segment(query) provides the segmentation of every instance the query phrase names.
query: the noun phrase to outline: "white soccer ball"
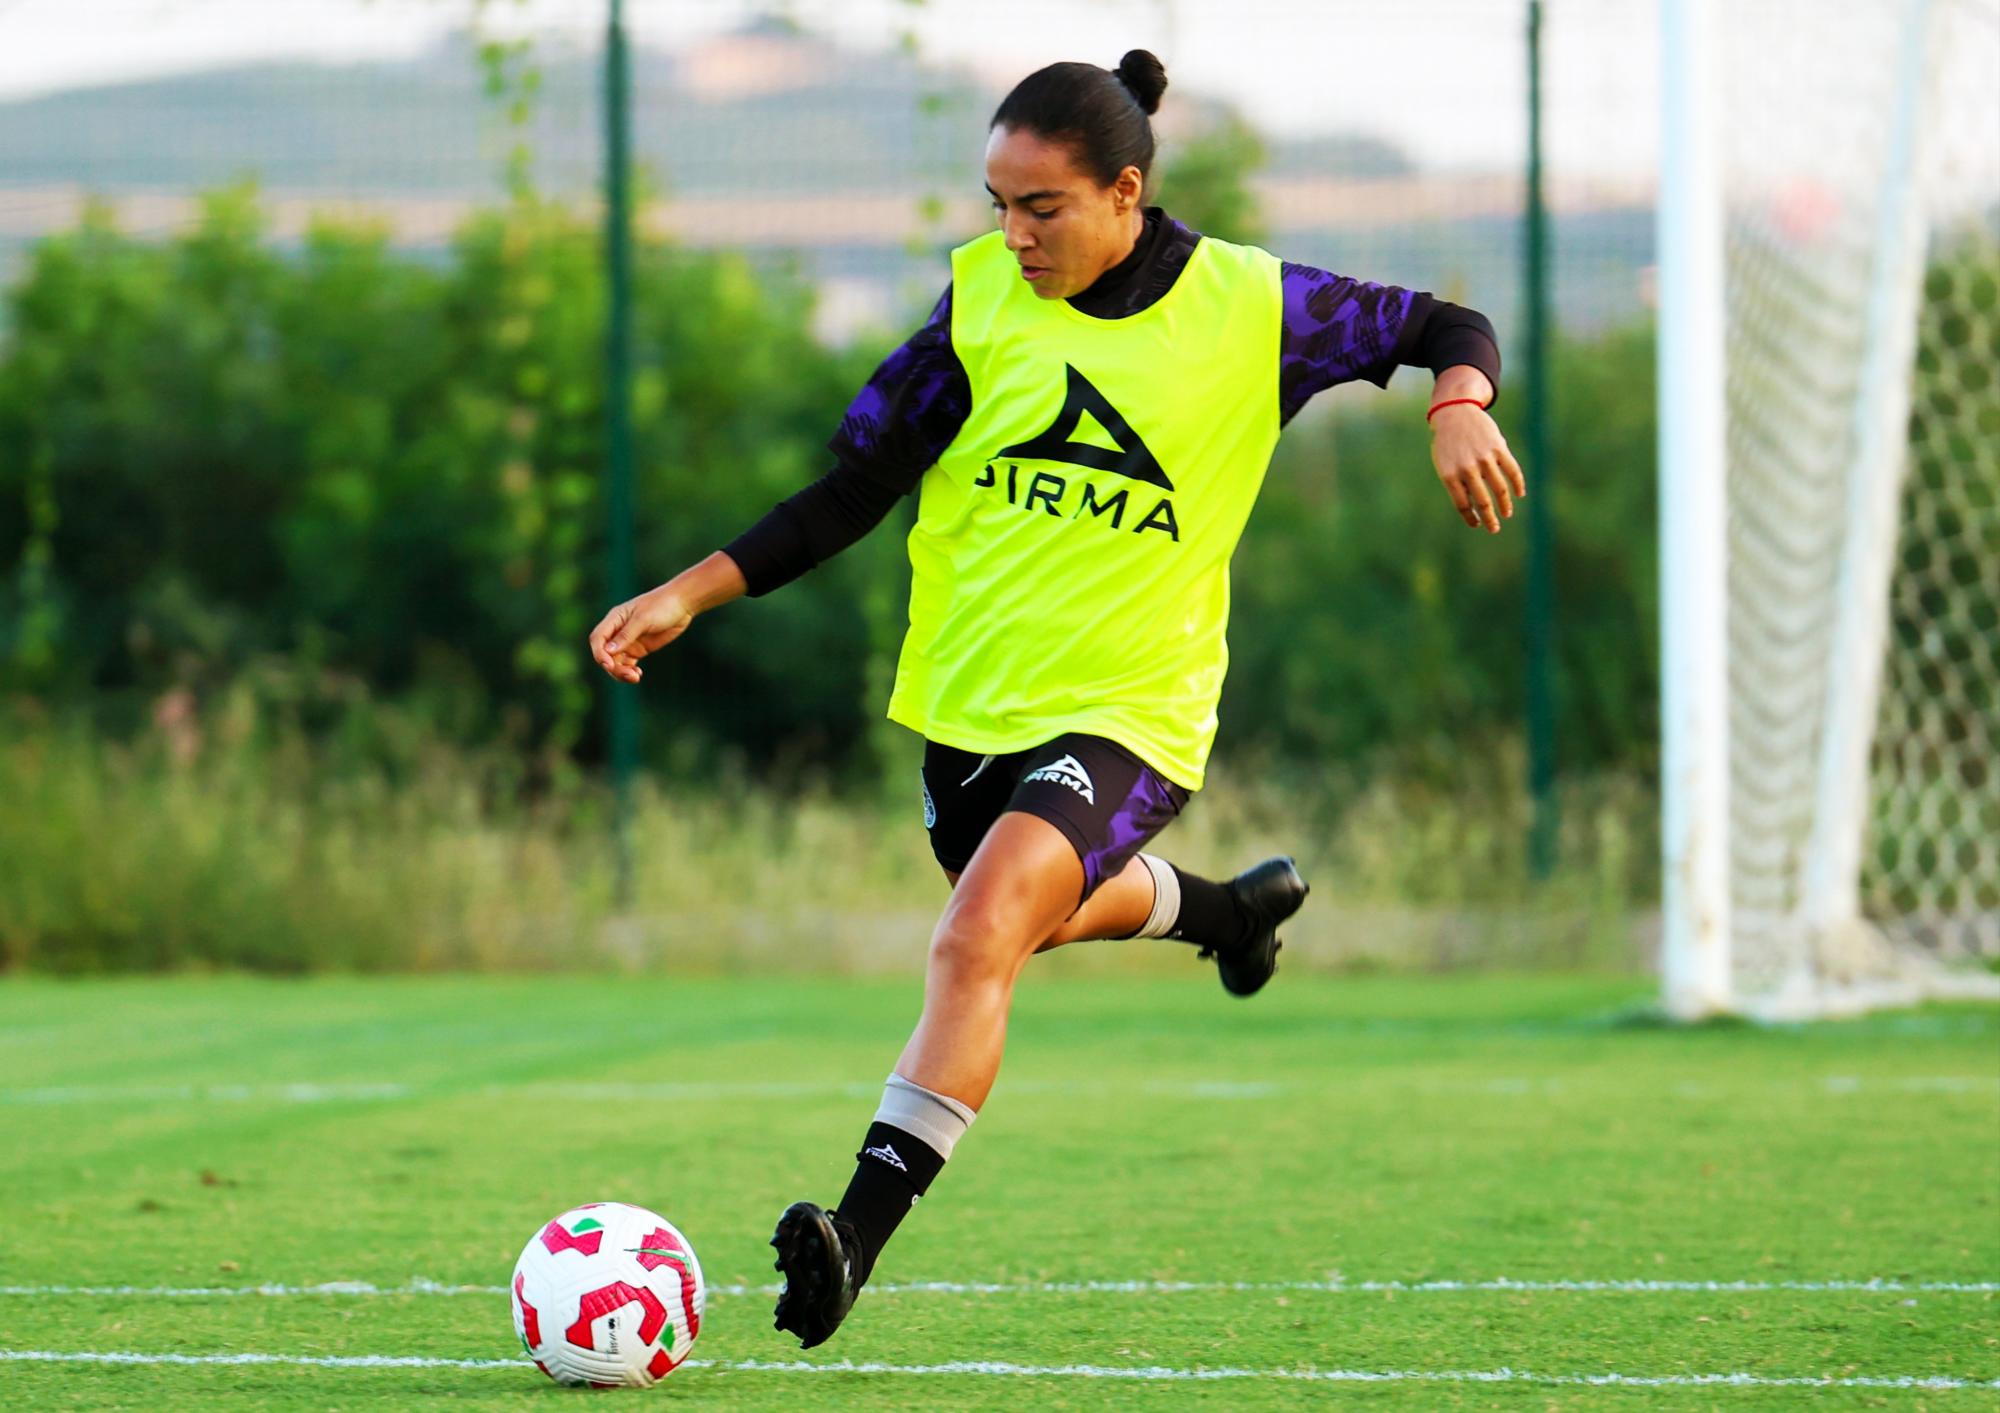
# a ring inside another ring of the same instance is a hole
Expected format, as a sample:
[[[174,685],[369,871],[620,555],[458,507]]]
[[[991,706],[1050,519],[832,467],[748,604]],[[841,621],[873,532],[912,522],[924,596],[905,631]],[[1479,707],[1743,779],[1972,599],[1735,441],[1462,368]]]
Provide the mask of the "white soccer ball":
[[[543,1372],[560,1384],[647,1387],[662,1379],[687,1358],[697,1336],[705,1300],[705,1284],[692,1246],[671,1223],[652,1211],[625,1203],[592,1203],[565,1212],[538,1230],[521,1253],[510,1282],[514,1327],[530,1357]]]

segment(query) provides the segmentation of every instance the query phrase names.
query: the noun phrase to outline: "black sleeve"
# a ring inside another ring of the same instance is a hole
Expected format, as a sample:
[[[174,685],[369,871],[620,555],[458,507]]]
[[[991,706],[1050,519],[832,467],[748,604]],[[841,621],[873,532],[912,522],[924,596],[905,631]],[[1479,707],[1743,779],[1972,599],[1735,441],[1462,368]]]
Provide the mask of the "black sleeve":
[[[743,571],[752,598],[786,585],[860,539],[882,521],[899,498],[915,489],[963,424],[971,406],[970,384],[950,340],[952,290],[948,285],[923,326],[880,364],[850,405],[829,447],[836,459],[835,469],[781,503],[723,549]]]
[[[759,597],[785,585],[861,539],[885,518],[904,492],[844,463],[782,502],[723,548],[744,573],[750,597]]]
[[[905,493],[915,489],[923,476],[952,442],[971,411],[971,392],[968,378],[951,341],[953,289],[947,285],[924,325],[882,362],[851,403],[828,447],[838,462]]]
[[[1483,314],[1411,289],[1364,281],[1288,260],[1281,265],[1283,313],[1279,361],[1280,421],[1287,422],[1318,392],[1359,379],[1386,387],[1398,366],[1424,366],[1436,373],[1460,364],[1478,367],[1499,390],[1500,358],[1492,327]]]
[[[1469,365],[1479,369],[1491,381],[1497,401],[1501,383],[1501,363],[1496,334],[1490,321],[1481,312],[1438,299],[1427,293],[1417,293],[1398,335],[1394,356],[1397,365],[1426,367],[1437,375],[1454,366]]]

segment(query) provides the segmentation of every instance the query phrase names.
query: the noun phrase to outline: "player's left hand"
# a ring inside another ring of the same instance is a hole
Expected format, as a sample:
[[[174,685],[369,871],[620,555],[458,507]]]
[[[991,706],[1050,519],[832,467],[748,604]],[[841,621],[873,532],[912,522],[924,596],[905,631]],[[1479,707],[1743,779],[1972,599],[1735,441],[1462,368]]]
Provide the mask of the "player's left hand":
[[[1498,534],[1502,520],[1513,516],[1513,502],[1527,494],[1523,473],[1491,416],[1482,408],[1469,402],[1440,408],[1431,419],[1433,459],[1439,478],[1467,526]]]

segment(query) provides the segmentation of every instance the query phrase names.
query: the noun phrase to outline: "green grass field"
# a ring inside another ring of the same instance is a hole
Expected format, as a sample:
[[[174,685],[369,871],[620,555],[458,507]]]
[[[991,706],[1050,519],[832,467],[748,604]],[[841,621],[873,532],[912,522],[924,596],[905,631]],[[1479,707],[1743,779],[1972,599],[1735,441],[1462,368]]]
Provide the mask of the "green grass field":
[[[628,1199],[665,1211],[695,1242],[713,1292],[695,1360],[645,1399],[723,1408],[1255,1408],[1335,1401],[1414,1407],[1995,1407],[2000,1359],[2000,1011],[1958,1007],[1793,1028],[1668,1030],[1643,1019],[1644,990],[1628,981],[1287,977],[1249,1004],[1228,998],[1190,962],[1185,978],[1076,977],[1038,963],[1022,987],[1000,1087],[932,1195],[910,1218],[840,1336],[807,1355],[771,1330],[767,1234],[787,1200],[837,1197],[876,1096],[917,1008],[917,981],[442,979],[16,981],[0,984],[0,1407],[99,1408],[513,1406],[571,1398],[519,1360],[502,1288],[518,1249],[547,1217],[583,1200]],[[258,1362],[158,1363],[165,1356],[267,1356]],[[116,1364],[22,1355],[144,1355]],[[425,1360],[397,1367],[286,1360]]]

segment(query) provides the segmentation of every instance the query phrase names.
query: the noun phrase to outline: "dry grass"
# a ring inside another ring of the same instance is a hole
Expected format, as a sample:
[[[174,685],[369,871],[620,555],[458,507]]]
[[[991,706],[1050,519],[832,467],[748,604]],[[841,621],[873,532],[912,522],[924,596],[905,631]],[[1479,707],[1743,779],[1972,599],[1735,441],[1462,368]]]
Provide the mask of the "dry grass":
[[[617,909],[609,792],[579,779],[529,802],[503,784],[504,769],[428,742],[393,779],[380,770],[336,769],[303,742],[221,731],[192,753],[163,738],[122,746],[47,724],[10,730],[0,763],[0,965],[16,969],[96,971],[238,968],[268,971],[573,969],[886,972],[916,967],[945,894],[912,798],[840,799],[821,789],[786,795],[732,781],[680,788],[648,779],[634,792],[634,905]],[[1651,797],[1629,781],[1587,782],[1568,789],[1561,870],[1539,885],[1526,874],[1526,803],[1505,758],[1481,781],[1447,791],[1388,778],[1303,785],[1279,769],[1219,761],[1207,788],[1157,846],[1180,864],[1221,875],[1274,852],[1297,854],[1315,885],[1314,901],[1287,934],[1287,963],[1314,968],[1633,967],[1656,866]],[[1088,972],[1185,965],[1182,949],[1145,945],[1072,947],[1051,959],[1058,969]],[[884,773],[895,782],[914,778],[914,753]]]

